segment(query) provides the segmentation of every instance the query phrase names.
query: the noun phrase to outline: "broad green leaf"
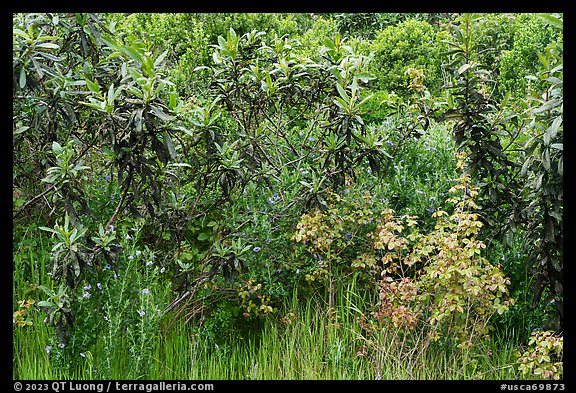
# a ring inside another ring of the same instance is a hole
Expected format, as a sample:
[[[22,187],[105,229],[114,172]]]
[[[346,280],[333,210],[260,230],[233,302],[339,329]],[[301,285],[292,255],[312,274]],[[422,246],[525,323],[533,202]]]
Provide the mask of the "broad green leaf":
[[[47,42],[43,43],[40,43],[36,45],[39,47],[49,49],[59,49],[59,45],[53,43]]]
[[[458,74],[462,74],[463,73],[471,67],[471,64],[469,63],[467,63],[463,65],[457,70]]]
[[[23,66],[20,71],[19,81],[19,85],[22,90],[25,86],[26,84],[26,74],[25,69]]]
[[[40,307],[53,308],[54,308],[57,306],[53,303],[49,301],[40,301],[36,304]]]
[[[204,241],[210,239],[212,235],[209,233],[205,232],[201,232],[198,236],[197,239],[200,241]]]
[[[100,87],[98,83],[93,82],[88,79],[86,79],[86,84],[89,90],[95,93],[100,93]]]
[[[60,233],[52,228],[50,228],[41,226],[37,228],[44,231],[47,231],[55,234],[59,234]]]
[[[144,62],[143,58],[141,54],[137,49],[133,47],[126,46],[123,48],[125,53],[126,53],[133,59],[138,62],[142,64]]]
[[[158,68],[161,65],[165,58],[168,53],[168,51],[166,50],[157,57],[154,63],[154,68]]]
[[[350,98],[343,87],[338,83],[337,82],[336,86],[339,94],[346,103],[346,105],[348,105],[350,101]]]

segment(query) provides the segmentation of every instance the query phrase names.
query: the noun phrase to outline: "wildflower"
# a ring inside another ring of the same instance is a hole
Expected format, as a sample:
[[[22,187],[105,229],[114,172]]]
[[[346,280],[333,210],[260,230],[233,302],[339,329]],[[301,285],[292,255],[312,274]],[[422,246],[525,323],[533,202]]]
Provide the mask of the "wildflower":
[[[85,354],[81,352],[80,355],[80,356],[85,358]]]
[[[149,290],[146,288],[145,287],[142,291],[142,294],[149,294]]]
[[[113,226],[115,225],[110,225],[107,230],[107,233],[113,232],[115,227]]]
[[[106,321],[109,321],[109,318],[106,316],[105,316],[102,318]]]
[[[153,262],[151,261],[147,261],[149,262],[146,262],[145,266],[149,266],[153,264]]]
[[[100,290],[102,290],[102,286],[101,283],[97,283],[97,288]]]
[[[111,180],[111,176],[109,175],[105,175],[104,178],[106,181],[110,181]]]
[[[262,248],[257,246],[253,248],[254,253],[255,252],[259,252],[261,249]]]
[[[141,251],[139,250],[138,249],[135,253],[136,256],[140,256],[141,255]]]
[[[389,140],[386,142],[388,146],[393,146],[393,142]]]
[[[137,312],[141,318],[142,317],[145,315],[145,312],[140,310],[137,310]]]
[[[46,352],[49,354],[51,351],[52,347],[48,345],[45,347]]]
[[[114,200],[115,199],[115,195],[111,195],[110,199],[111,197],[111,200]]]
[[[165,267],[163,267],[160,269],[160,273],[164,273],[165,269]]]
[[[129,261],[130,260],[134,259],[134,257],[135,256],[131,255],[129,256],[128,257]]]
[[[299,274],[300,273],[300,269],[296,269],[296,274]]]
[[[90,297],[92,295],[88,292],[84,292],[83,297],[84,298],[86,299]]]
[[[280,197],[276,192],[273,196],[268,199],[268,202],[272,204],[273,204],[277,203],[280,199]]]
[[[110,270],[111,268],[112,267],[108,264],[107,263],[104,267],[105,270]]]
[[[62,349],[65,347],[65,344],[63,343],[61,343],[57,346]]]
[[[90,290],[92,288],[90,284],[87,284],[83,289],[86,291]]]
[[[126,234],[126,240],[132,240],[132,237],[128,234]]]

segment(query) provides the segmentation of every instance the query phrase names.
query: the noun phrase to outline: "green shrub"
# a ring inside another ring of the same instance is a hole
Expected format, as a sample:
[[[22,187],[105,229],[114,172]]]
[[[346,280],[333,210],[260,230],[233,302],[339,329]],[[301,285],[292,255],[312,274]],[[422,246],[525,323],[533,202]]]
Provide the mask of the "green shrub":
[[[521,14],[513,20],[513,44],[510,50],[503,51],[500,59],[498,80],[499,84],[499,91],[503,94],[508,91],[518,96],[525,96],[527,91],[528,81],[525,77],[536,74],[539,69],[540,63],[538,59],[539,54],[544,53],[547,46],[558,39],[557,31],[555,30],[535,14]],[[545,86],[541,83],[531,87],[536,91],[540,91]]]
[[[406,74],[407,68],[418,68],[424,70],[425,78],[425,84],[433,95],[439,92],[443,82],[441,63],[441,55],[447,49],[441,41],[448,37],[448,33],[442,30],[436,31],[428,22],[409,19],[394,26],[389,26],[379,32],[373,40],[364,44],[360,44],[359,48],[367,53],[374,52],[374,59],[372,63],[375,75],[374,88],[382,90],[393,91],[402,97],[409,96],[409,78]]]

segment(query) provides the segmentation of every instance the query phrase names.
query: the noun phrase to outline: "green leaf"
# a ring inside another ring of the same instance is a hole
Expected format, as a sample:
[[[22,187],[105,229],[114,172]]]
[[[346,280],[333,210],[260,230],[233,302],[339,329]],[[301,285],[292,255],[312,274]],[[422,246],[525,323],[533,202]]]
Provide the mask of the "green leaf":
[[[47,43],[42,43],[36,45],[39,47],[49,49],[59,49],[59,45],[53,43],[45,42]]]
[[[171,115],[165,113],[160,107],[156,106],[152,106],[151,113],[155,115],[157,117],[164,121],[170,121],[175,119],[175,117]]]
[[[198,236],[197,239],[200,241],[204,241],[210,239],[212,235],[209,233],[205,232],[201,232]]]
[[[131,58],[140,63],[144,63],[143,57],[142,56],[138,50],[136,48],[132,47],[125,46],[123,49],[125,53],[127,53]]]
[[[40,301],[36,304],[40,307],[53,308],[54,308],[57,306],[53,303],[49,301]]]
[[[336,86],[339,94],[342,98],[347,104],[350,102],[350,98],[343,87],[338,83],[337,82]]]
[[[95,93],[100,93],[100,87],[98,83],[93,82],[88,79],[86,79],[86,84],[89,90]]]
[[[26,84],[26,74],[25,69],[23,66],[20,71],[19,81],[19,85],[22,90],[25,86]]]
[[[471,64],[469,63],[467,63],[463,65],[457,70],[459,71],[457,71],[459,75],[463,73],[471,67]]]
[[[166,50],[157,57],[154,63],[154,67],[157,68],[161,65],[165,58],[168,52],[167,50]]]

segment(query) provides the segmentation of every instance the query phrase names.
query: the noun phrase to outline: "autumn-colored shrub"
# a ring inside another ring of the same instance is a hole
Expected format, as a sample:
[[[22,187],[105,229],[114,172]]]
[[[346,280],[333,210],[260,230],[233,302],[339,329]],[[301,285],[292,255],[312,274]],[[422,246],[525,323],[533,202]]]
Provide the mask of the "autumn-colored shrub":
[[[343,263],[354,269],[364,270],[374,277],[374,285],[378,292],[378,299],[369,319],[383,327],[390,325],[396,328],[413,328],[418,326],[426,332],[428,338],[434,341],[443,338],[455,341],[460,348],[471,347],[477,338],[488,337],[490,329],[489,324],[491,315],[504,313],[513,300],[507,299],[509,280],[498,267],[492,264],[482,255],[485,245],[478,237],[482,225],[474,199],[478,194],[467,173],[463,173],[449,191],[453,196],[447,201],[454,206],[451,214],[443,210],[437,210],[433,215],[436,219],[435,228],[428,233],[421,232],[416,217],[405,215],[396,218],[393,209],[384,209],[378,219],[368,216],[370,197],[366,192],[363,207],[352,214],[348,207],[340,211],[333,206],[324,211],[318,210],[303,215],[293,240],[307,244],[309,252],[323,256],[330,277],[335,257],[341,255],[362,226],[371,223],[373,228],[365,237],[364,242],[354,242],[355,251]],[[460,153],[458,157],[458,167],[464,172],[464,156]]]

